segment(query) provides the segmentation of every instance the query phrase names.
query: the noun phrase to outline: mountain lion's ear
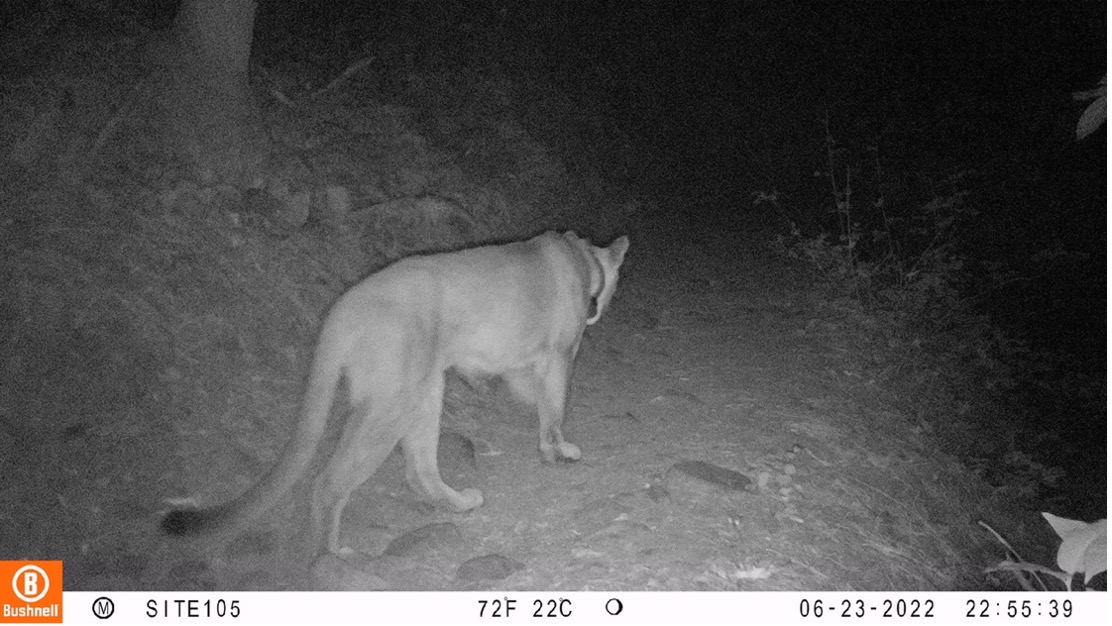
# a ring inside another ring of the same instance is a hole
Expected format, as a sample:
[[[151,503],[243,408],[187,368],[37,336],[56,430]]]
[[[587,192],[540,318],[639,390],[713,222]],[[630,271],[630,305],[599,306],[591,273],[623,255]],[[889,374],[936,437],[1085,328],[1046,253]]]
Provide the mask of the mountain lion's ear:
[[[605,248],[589,246],[590,251],[596,263],[596,267],[601,270],[601,284],[596,286],[592,279],[592,298],[590,311],[586,324],[591,325],[597,322],[607,307],[616,290],[620,269],[629,245],[628,236],[622,236]]]
[[[628,235],[623,235],[612,242],[608,248],[617,265],[621,264],[628,249],[630,241]]]

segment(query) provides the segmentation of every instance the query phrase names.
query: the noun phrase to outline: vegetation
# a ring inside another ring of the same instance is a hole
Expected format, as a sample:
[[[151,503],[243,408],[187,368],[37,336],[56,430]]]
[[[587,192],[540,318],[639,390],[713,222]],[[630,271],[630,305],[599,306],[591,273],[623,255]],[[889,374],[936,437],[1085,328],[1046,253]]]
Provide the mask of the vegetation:
[[[1076,591],[1075,579],[1082,574],[1081,589],[1094,590],[1089,586],[1095,577],[1107,572],[1107,519],[1091,523],[1062,518],[1045,512],[1041,514],[1060,538],[1057,554],[1058,571],[1053,569],[1023,560],[1007,541],[986,524],[982,523],[1008,550],[1009,558],[996,566],[988,568],[987,572],[1011,572],[1024,590],[1035,591],[1036,584],[1041,591],[1051,590],[1044,579],[1057,580],[1063,590]]]
[[[821,210],[787,210],[776,193],[762,193],[757,204],[767,204],[790,224],[790,234],[777,236],[774,247],[809,267],[823,296],[822,308],[841,334],[872,338],[857,343],[862,353],[856,361],[874,364],[866,378],[903,389],[910,414],[920,415],[920,427],[936,436],[938,443],[1003,492],[1034,507],[1053,507],[1087,515],[1105,510],[1102,473],[1091,456],[1085,479],[1069,475],[1077,472],[1077,442],[1047,426],[1047,420],[1067,420],[1064,431],[1085,432],[1084,439],[1102,439],[1103,380],[1053,374],[1052,381],[1071,380],[1074,393],[1092,399],[1083,415],[1046,415],[1044,405],[1027,405],[1025,389],[1049,393],[1048,370],[1061,360],[1030,348],[1024,337],[1007,330],[983,310],[982,300],[1001,287],[1030,280],[1005,263],[977,265],[967,253],[977,214],[973,171],[959,170],[921,187],[921,197],[903,196],[900,203],[889,202],[882,157],[870,146],[868,162],[852,162],[827,127],[825,146],[830,197]],[[1070,588],[1073,573],[1087,571],[1085,583],[1103,570],[1103,551],[1089,560],[1075,548],[1068,557],[1059,556],[1060,572],[1036,566],[1017,558],[988,571],[1015,573],[1024,589],[1031,585],[1019,572],[1051,574]],[[1084,253],[1068,252],[1060,246],[1032,251],[1027,271],[1039,276],[1062,271],[1061,258],[1073,255],[1084,260]],[[1088,135],[1103,122],[1102,88],[1079,122],[1078,137]],[[1104,519],[1091,527],[1075,521],[1086,528],[1084,542],[1095,541],[1103,550]],[[1054,515],[1044,514],[1066,542]]]

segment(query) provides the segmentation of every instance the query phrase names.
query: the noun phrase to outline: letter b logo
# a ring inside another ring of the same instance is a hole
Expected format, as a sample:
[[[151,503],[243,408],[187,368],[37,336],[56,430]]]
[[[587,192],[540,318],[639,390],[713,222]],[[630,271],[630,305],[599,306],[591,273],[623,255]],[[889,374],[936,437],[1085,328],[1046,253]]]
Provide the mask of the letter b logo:
[[[36,565],[26,565],[18,570],[13,578],[13,590],[20,599],[28,603],[34,603],[42,599],[49,590],[50,582],[49,578],[45,571]]]

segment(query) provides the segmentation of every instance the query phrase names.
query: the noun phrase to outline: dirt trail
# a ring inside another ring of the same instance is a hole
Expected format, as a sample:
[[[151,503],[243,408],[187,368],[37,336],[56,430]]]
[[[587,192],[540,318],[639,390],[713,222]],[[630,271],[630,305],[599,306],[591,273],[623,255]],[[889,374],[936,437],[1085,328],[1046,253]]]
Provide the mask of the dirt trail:
[[[293,562],[301,490],[272,519],[240,537],[215,559],[188,555],[153,535],[153,496],[137,507],[149,507],[143,528],[132,518],[118,522],[132,530],[128,548],[82,555],[67,583],[79,588],[248,589],[304,588],[421,590],[482,589],[529,590],[898,590],[978,587],[986,542],[975,527],[972,490],[958,489],[969,480],[957,464],[935,454],[913,431],[910,420],[885,408],[883,390],[871,389],[833,349],[807,331],[814,323],[800,277],[752,242],[721,237],[699,245],[634,244],[612,310],[589,331],[576,368],[567,436],[585,449],[583,462],[542,466],[535,452],[535,421],[496,384],[473,387],[453,379],[446,404],[445,431],[465,434],[443,438],[442,470],[449,484],[482,488],[487,504],[475,511],[457,515],[418,501],[405,486],[400,455],[395,454],[353,498],[345,514],[341,541],[354,552],[344,559],[323,558],[308,575]],[[244,485],[258,477],[252,470],[227,480]]]

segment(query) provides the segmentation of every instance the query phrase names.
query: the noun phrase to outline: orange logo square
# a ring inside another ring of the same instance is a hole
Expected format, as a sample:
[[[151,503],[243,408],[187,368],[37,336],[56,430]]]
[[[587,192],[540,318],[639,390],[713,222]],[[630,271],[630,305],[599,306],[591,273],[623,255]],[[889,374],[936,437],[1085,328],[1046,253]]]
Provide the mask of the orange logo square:
[[[63,561],[0,561],[0,623],[62,623],[63,573]]]

